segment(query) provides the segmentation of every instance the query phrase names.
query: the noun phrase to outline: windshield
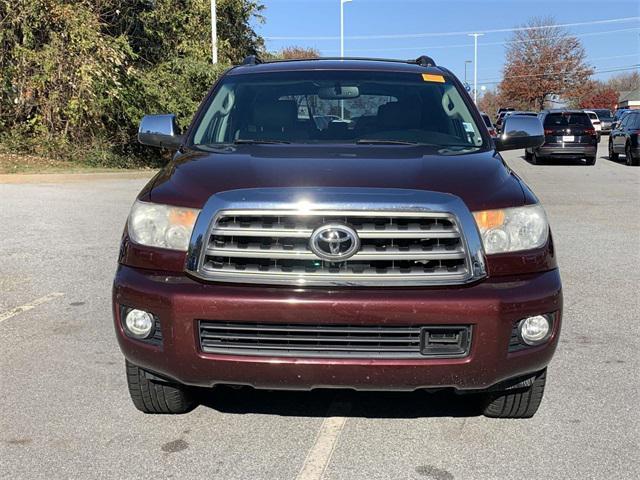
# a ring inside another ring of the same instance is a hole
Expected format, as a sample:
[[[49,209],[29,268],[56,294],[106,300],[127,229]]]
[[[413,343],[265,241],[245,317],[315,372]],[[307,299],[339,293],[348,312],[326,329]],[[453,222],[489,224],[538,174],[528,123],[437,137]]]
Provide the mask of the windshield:
[[[598,116],[600,118],[611,118],[612,116],[611,111],[606,109],[597,109],[599,110],[594,110],[594,111]]]
[[[452,82],[439,75],[360,71],[295,71],[289,72],[231,75],[225,78],[205,108],[196,126],[192,139],[192,145],[211,145],[241,143],[355,143],[426,144],[441,147],[463,147],[476,149],[484,145],[484,138],[461,94]]]

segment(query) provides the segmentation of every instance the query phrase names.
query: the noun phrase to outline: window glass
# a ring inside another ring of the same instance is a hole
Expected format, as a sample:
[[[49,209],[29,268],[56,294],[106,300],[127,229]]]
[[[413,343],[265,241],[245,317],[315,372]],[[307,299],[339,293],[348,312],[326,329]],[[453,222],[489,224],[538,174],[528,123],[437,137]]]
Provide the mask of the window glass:
[[[210,101],[196,126],[192,141],[193,145],[212,145],[226,143],[253,141],[264,141],[294,143],[350,143],[374,141],[407,142],[442,147],[465,147],[474,148],[485,146],[485,140],[476,122],[456,85],[438,74],[426,80],[420,73],[409,73],[362,71],[299,71],[252,74],[228,75]]]
[[[598,110],[594,110],[600,119],[606,118],[609,119],[612,117],[611,111],[606,109],[596,109]]]
[[[551,113],[547,115],[544,121],[544,127],[563,127],[576,126],[591,127],[592,125],[588,116],[584,113],[576,113],[561,112],[557,113]]]

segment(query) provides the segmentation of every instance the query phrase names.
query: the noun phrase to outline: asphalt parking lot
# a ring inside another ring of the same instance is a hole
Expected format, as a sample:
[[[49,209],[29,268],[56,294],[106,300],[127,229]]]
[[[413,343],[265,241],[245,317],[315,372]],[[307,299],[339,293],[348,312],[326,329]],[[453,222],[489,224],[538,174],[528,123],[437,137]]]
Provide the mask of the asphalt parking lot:
[[[640,372],[640,169],[608,161],[604,136],[595,167],[573,164],[534,166],[523,161],[520,152],[504,154],[510,165],[525,179],[542,200],[552,223],[565,290],[565,322],[558,351],[550,368],[545,398],[537,415],[531,420],[499,420],[483,418],[462,399],[451,395],[423,393],[287,392],[217,389],[203,399],[205,404],[183,416],[145,416],[134,409],[126,390],[123,361],[113,331],[110,308],[110,290],[122,228],[130,206],[146,179],[127,176],[43,177],[29,183],[0,184],[0,478],[174,478],[271,479],[347,479],[509,479],[513,478],[620,479],[639,478],[640,424],[638,415]]]

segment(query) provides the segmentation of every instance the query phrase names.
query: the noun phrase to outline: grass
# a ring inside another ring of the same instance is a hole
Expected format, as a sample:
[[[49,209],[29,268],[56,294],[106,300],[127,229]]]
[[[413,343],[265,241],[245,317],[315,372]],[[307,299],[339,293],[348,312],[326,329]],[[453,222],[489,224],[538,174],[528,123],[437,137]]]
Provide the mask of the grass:
[[[89,173],[116,172],[129,170],[128,168],[120,167],[108,167],[48,158],[31,155],[0,153],[0,174],[27,174],[50,173]],[[140,170],[152,169],[138,166],[133,169]]]

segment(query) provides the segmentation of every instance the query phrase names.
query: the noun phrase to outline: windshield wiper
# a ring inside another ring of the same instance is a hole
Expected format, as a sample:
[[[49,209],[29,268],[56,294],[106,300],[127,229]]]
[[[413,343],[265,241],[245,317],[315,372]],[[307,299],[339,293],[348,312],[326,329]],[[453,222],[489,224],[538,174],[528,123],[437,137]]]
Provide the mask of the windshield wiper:
[[[265,140],[257,139],[237,139],[232,143],[237,144],[246,144],[250,145],[255,144],[289,144],[292,142],[277,140],[269,140],[263,139]]]
[[[470,149],[477,148],[481,148],[481,146],[465,144],[440,144],[439,147],[446,148],[465,148]]]
[[[405,141],[395,140],[373,139],[360,139],[356,141],[356,144],[361,144],[367,145],[365,144],[376,145],[420,145],[420,143],[418,142]]]

